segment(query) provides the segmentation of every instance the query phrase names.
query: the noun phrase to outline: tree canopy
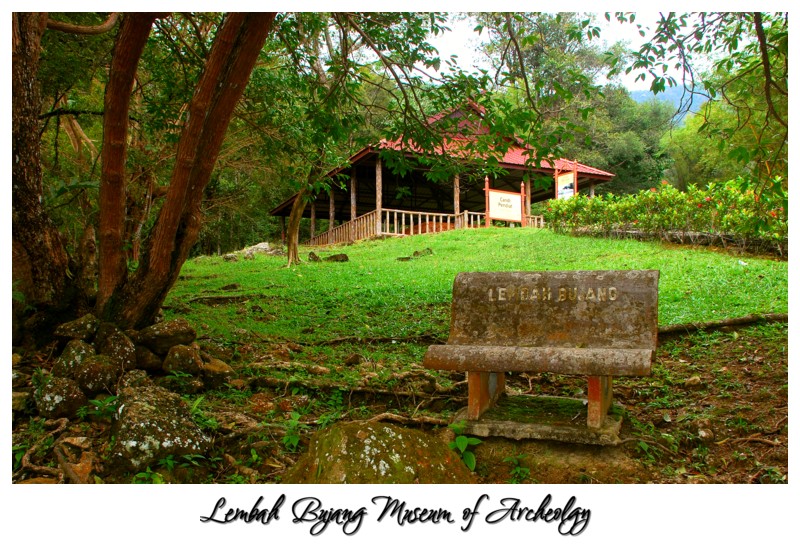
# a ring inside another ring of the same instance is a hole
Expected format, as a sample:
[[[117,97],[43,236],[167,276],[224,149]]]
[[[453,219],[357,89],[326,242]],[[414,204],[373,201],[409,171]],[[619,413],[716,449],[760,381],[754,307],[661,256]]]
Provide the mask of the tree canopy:
[[[501,153],[512,134],[537,151],[531,162],[553,155],[578,159],[618,173],[614,191],[625,192],[657,184],[670,163],[678,185],[705,177],[738,175],[758,191],[785,192],[788,167],[788,15],[765,13],[662,14],[648,41],[637,51],[601,50],[595,41],[601,33],[592,14],[476,13],[475,29],[488,35],[486,50],[494,68],[471,70],[439,56],[429,38],[447,31],[446,13],[303,13],[267,14],[183,13],[179,14],[105,13],[13,14],[13,180],[12,201],[14,289],[29,311],[28,326],[42,328],[60,316],[90,310],[125,327],[151,322],[186,258],[194,252],[229,251],[276,235],[276,225],[265,216],[268,209],[298,190],[315,195],[337,182],[324,176],[361,146],[391,137],[428,149],[440,146],[450,126],[427,124],[429,116],[471,101],[478,106],[489,131],[471,143],[485,173],[497,167],[491,153]],[[671,85],[685,84],[688,94],[701,94],[706,102],[683,127],[665,138],[670,112],[661,102],[635,103],[624,89],[601,79],[607,73],[638,73],[656,94]],[[432,181],[450,179],[462,166],[444,157],[418,157]],[[412,167],[404,156],[385,156],[386,165],[399,172]],[[617,13],[606,17],[636,25],[635,14]],[[665,74],[664,68],[682,68],[683,82]],[[696,63],[700,57],[712,59],[704,70]]]

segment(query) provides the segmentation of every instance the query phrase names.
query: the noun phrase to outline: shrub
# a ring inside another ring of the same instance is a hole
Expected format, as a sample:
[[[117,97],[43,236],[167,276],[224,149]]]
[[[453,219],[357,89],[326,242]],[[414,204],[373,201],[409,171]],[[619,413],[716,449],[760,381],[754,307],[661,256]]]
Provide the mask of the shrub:
[[[619,196],[608,194],[592,198],[581,195],[570,199],[547,201],[542,211],[548,226],[557,232],[580,233],[605,236],[648,236],[676,242],[698,242],[726,245],[736,245],[747,249],[768,250],[785,255],[788,237],[787,204],[785,193],[780,188],[783,180],[774,179],[775,189],[759,194],[748,188],[745,181],[738,179],[722,184],[711,184],[704,190],[692,185],[685,193],[664,182],[659,187],[641,191],[635,195]]]

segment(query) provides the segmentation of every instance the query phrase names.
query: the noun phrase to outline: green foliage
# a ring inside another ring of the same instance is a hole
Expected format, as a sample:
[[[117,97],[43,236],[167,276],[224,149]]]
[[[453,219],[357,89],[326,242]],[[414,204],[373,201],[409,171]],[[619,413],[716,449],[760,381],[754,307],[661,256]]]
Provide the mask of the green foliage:
[[[475,470],[477,460],[474,452],[469,449],[482,443],[479,438],[463,435],[465,423],[463,422],[452,423],[449,427],[456,435],[454,440],[448,443],[449,448],[457,452],[470,471]]]
[[[522,460],[527,456],[524,454],[518,454],[503,458],[504,462],[511,464],[510,477],[509,484],[521,484],[530,478],[530,468],[522,465]]]
[[[148,466],[145,470],[135,474],[133,480],[133,484],[165,484],[165,480],[161,474],[153,470]]]
[[[663,237],[667,234],[678,235],[688,242],[698,233],[716,235],[722,243],[731,243],[747,247],[757,246],[764,243],[781,251],[785,250],[788,239],[788,204],[785,193],[778,188],[758,196],[741,178],[722,184],[711,184],[706,190],[691,186],[685,193],[666,183],[659,187],[627,196],[606,195],[590,198],[581,195],[576,198],[548,201],[544,214],[548,226],[558,232],[568,232],[587,227],[592,233],[606,235],[621,231],[634,230]],[[781,186],[781,180],[774,180],[774,185]]]
[[[80,418],[93,417],[100,419],[113,420],[116,416],[119,405],[119,400],[118,396],[111,395],[103,398],[89,400],[89,405],[79,408],[77,414]]]
[[[682,70],[685,93],[680,108],[686,112],[699,96],[706,101],[701,111],[702,122],[698,129],[718,144],[720,151],[739,163],[751,188],[759,193],[770,192],[774,189],[773,181],[779,178],[784,180],[783,191],[788,175],[788,13],[734,12],[690,14],[669,12],[661,15],[648,41],[626,61],[620,53],[608,53],[608,60],[612,67],[611,73],[637,73],[637,81],[650,79],[652,92],[659,93],[680,83],[671,75],[673,69]],[[634,23],[633,14],[617,13],[615,18],[624,23]],[[709,61],[711,69],[703,70],[698,67],[698,58]]]
[[[189,404],[190,414],[192,419],[202,430],[215,430],[219,427],[219,423],[212,417],[207,415],[201,407],[206,397],[202,395],[195,398],[197,399],[192,400],[186,397],[183,399]]]
[[[30,447],[30,445],[26,442],[12,445],[12,472],[16,472],[17,470],[21,468],[23,458]]]
[[[309,427],[306,424],[301,422],[302,417],[300,413],[292,411],[288,420],[285,425],[285,433],[281,440],[285,448],[290,452],[294,452],[298,449],[301,437],[301,433]]]

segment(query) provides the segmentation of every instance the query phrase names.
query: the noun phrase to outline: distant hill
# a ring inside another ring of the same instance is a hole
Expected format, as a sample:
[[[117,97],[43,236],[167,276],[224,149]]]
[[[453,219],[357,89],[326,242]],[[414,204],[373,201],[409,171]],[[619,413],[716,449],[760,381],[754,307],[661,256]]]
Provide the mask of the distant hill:
[[[641,90],[629,91],[629,95],[638,103],[643,103],[654,99],[672,104],[674,108],[678,108],[684,91],[683,87],[668,88],[664,91],[655,95],[649,90]],[[691,101],[689,109],[692,110],[701,104],[701,97],[688,97]]]

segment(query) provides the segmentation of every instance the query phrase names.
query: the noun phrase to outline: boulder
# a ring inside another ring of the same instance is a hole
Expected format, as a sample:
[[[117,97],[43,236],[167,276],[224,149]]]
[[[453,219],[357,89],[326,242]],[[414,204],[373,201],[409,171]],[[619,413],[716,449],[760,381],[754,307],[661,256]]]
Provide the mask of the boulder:
[[[87,314],[80,318],[60,325],[55,329],[54,334],[59,337],[64,337],[74,339],[88,340],[93,337],[99,325],[99,321],[93,314]]]
[[[157,354],[162,355],[166,354],[173,346],[180,344],[189,344],[195,340],[196,336],[196,332],[184,318],[178,318],[173,320],[164,321],[140,330],[138,342]]]
[[[27,412],[29,408],[29,403],[31,399],[31,392],[15,391],[12,394],[12,411],[17,412]]]
[[[137,367],[137,361],[135,345],[131,339],[117,327],[110,323],[102,323],[98,328],[94,344],[98,354],[106,355],[120,366],[123,370],[131,370]]]
[[[197,346],[176,345],[171,348],[164,360],[162,368],[166,373],[176,372],[177,373],[187,373],[194,376],[198,376],[202,373],[203,363]]]
[[[120,380],[118,388],[120,390],[133,387],[150,387],[155,385],[145,370],[137,369],[125,373]]]
[[[74,371],[74,377],[76,382],[82,390],[89,396],[103,392],[114,393],[116,389],[116,384],[123,372],[123,368],[120,363],[105,355],[93,355],[85,358],[78,364]]]
[[[154,372],[162,369],[163,362],[161,357],[157,355],[146,347],[142,345],[136,345],[135,349],[136,361],[136,368],[142,370]]]
[[[345,254],[343,253],[339,253],[341,254],[334,254],[323,259],[324,261],[333,262],[347,262],[349,261],[349,257]]]
[[[432,255],[433,255],[433,250],[429,247],[422,250],[416,251],[413,253],[413,257],[416,258]]]
[[[380,422],[349,422],[337,424],[318,432],[312,439],[309,449],[288,472],[282,482],[292,484],[355,483],[362,484],[400,484],[407,483],[438,484],[475,483],[475,478],[456,453],[449,448],[442,440],[425,432]]]
[[[78,409],[88,404],[87,398],[75,380],[67,378],[51,376],[44,378],[43,384],[34,392],[34,400],[40,416],[49,419],[66,417],[71,418],[75,416]]]
[[[119,392],[120,411],[111,431],[116,440],[109,456],[109,467],[114,471],[133,472],[156,466],[157,462],[171,455],[175,457],[191,454],[205,454],[210,444],[209,439],[192,419],[189,407],[178,395],[157,386],[127,387]]]
[[[70,378],[74,377],[74,372],[77,366],[87,357],[95,355],[95,350],[90,344],[78,339],[72,339],[67,344],[59,357],[57,358],[52,367],[52,374],[59,377]]]
[[[214,358],[210,358],[203,363],[202,370],[204,384],[208,388],[218,388],[227,382],[228,378],[234,374],[233,368],[221,360]]]

